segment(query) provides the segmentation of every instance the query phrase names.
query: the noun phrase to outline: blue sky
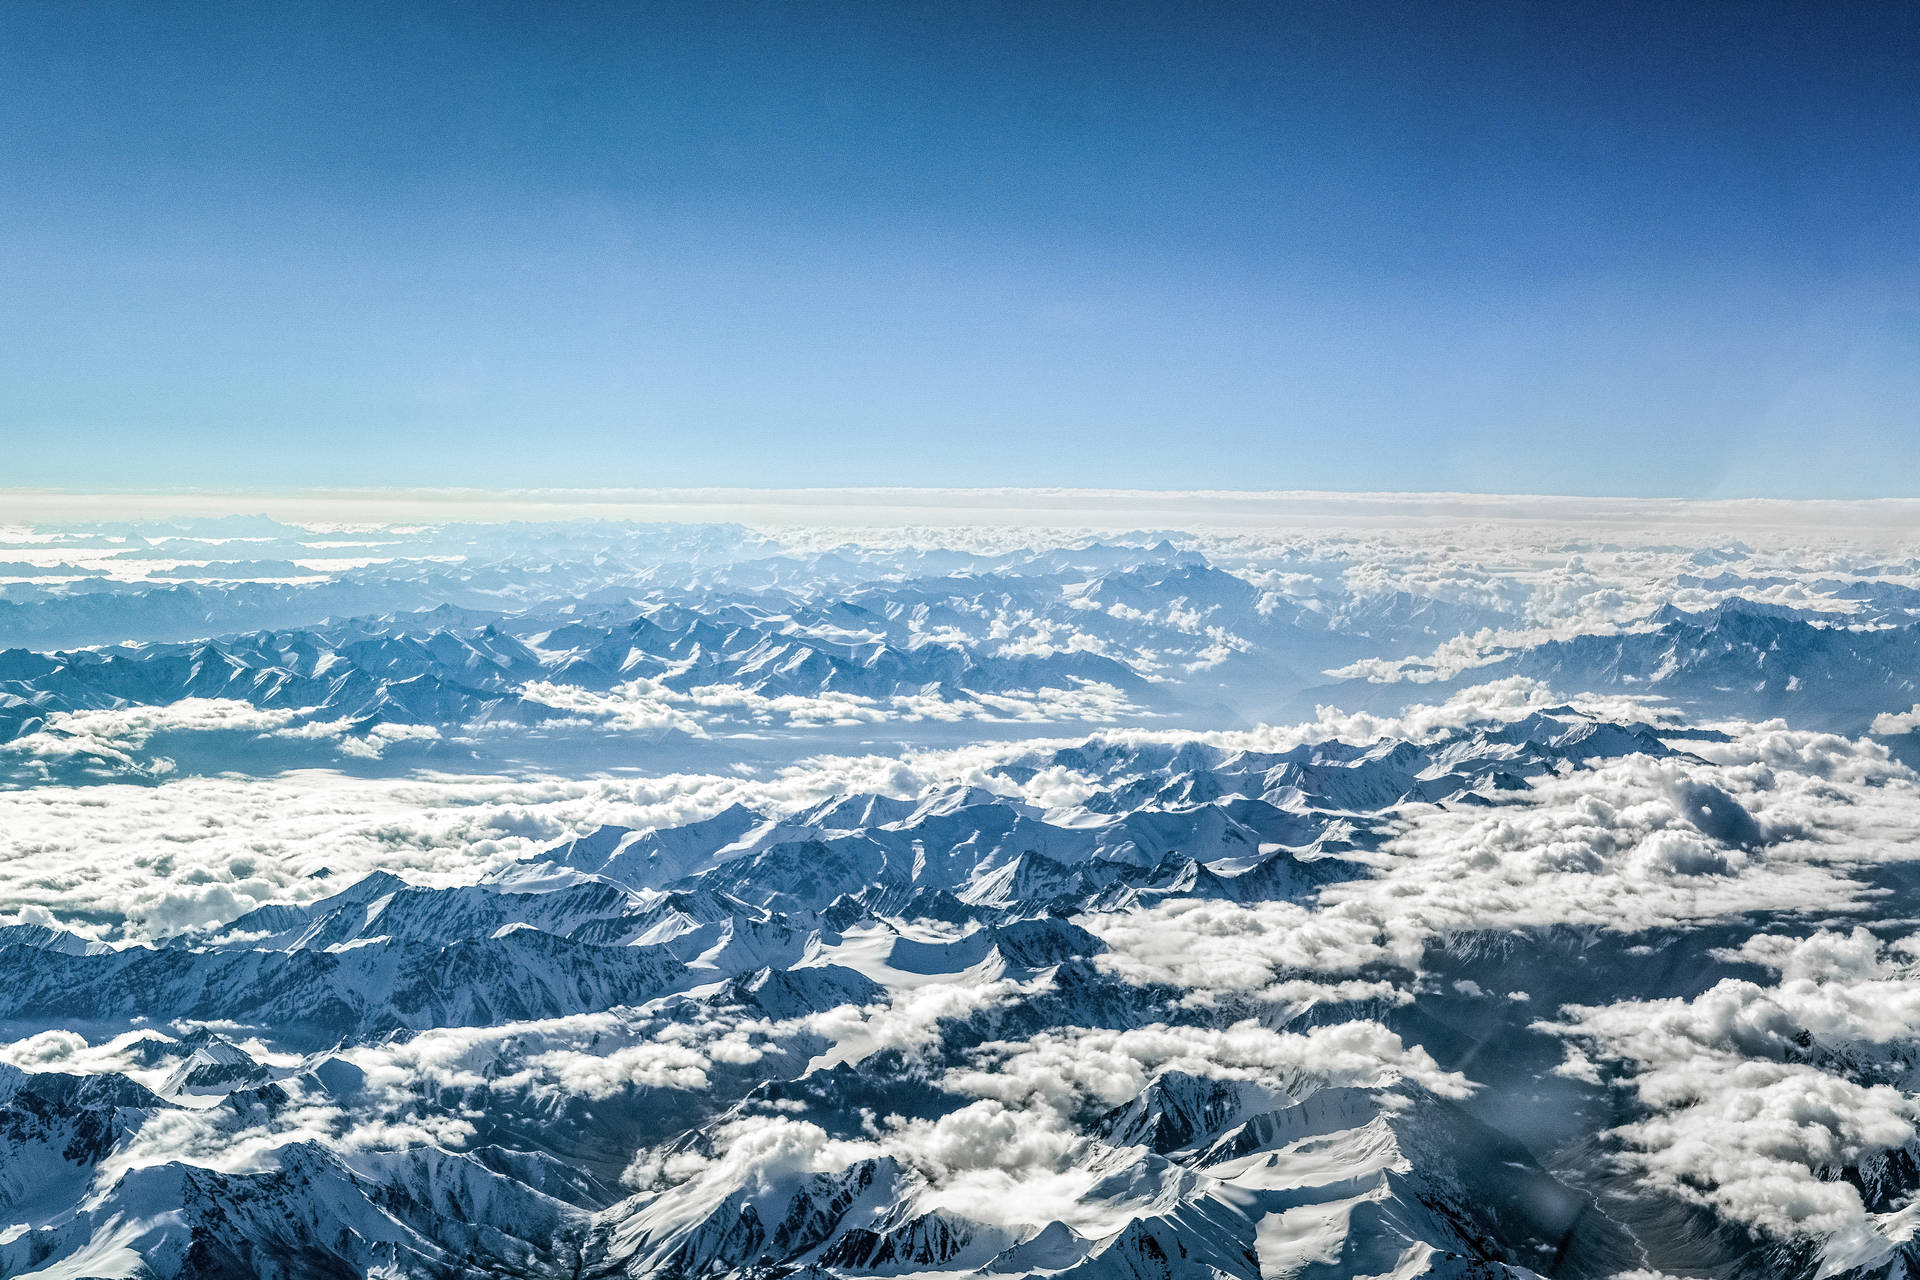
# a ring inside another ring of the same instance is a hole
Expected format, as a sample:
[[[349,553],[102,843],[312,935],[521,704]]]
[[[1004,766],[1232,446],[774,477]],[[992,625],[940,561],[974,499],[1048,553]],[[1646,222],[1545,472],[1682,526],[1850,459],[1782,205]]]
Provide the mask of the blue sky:
[[[1909,5],[1380,4],[1341,4],[15,5],[0,14],[0,485],[112,488],[344,485],[1035,485],[1523,491],[1693,496],[1876,496],[1920,493],[1920,11]]]

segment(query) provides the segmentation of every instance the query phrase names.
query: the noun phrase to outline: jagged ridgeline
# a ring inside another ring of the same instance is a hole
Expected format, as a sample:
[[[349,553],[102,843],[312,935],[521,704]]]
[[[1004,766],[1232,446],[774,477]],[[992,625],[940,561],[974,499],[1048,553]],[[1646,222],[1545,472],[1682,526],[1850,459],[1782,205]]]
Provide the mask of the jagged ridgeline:
[[[1379,532],[1061,537],[1027,530],[847,540],[719,526],[304,527],[249,521],[37,529],[6,548],[0,612],[0,1186],[0,1277],[130,1278],[934,1276],[1207,1277],[1898,1277],[1912,1267],[1920,1168],[1920,943],[1908,902],[1920,882],[1920,780],[1913,774],[1920,563],[1899,550],[1504,530],[1480,543]]]

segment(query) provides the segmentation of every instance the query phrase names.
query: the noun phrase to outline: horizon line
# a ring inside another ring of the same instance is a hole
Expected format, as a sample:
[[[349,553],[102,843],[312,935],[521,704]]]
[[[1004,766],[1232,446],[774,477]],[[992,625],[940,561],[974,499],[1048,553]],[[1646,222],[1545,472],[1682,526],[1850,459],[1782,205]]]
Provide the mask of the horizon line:
[[[1607,526],[1656,518],[1691,526],[1714,521],[1731,528],[1911,528],[1920,535],[1920,498],[1645,497],[1440,491],[1079,488],[1048,486],[954,487],[873,486],[480,488],[407,486],[103,489],[0,488],[0,522],[27,523],[200,519],[258,515],[285,521],[475,523],[586,520],[820,526],[992,525],[1139,531],[1169,525],[1237,529],[1480,522]]]

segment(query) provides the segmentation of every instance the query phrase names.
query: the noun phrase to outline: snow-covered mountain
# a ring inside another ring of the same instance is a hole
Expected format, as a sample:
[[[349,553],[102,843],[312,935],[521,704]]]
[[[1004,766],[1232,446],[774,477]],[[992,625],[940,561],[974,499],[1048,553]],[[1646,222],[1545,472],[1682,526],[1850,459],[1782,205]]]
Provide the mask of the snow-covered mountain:
[[[734,528],[607,526],[348,531],[247,523],[36,531],[5,594],[0,817],[0,1275],[18,1278],[1028,1276],[1146,1278],[1907,1276],[1920,1262],[1920,942],[1907,901],[1920,885],[1920,778],[1910,770],[1920,563],[1889,550],[1583,542],[1547,532],[1464,565],[1453,542],[1141,535],[940,545],[790,541]]]

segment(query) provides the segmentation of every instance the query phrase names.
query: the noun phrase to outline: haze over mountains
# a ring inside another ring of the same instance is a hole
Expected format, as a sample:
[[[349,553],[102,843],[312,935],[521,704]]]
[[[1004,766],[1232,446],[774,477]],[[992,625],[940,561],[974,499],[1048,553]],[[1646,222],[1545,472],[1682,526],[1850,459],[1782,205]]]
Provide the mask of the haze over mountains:
[[[1065,529],[1006,525],[832,529],[687,523],[289,523],[263,518],[9,525],[0,543],[0,1275],[43,1280],[542,1276],[1599,1277],[1904,1277],[1920,1267],[1920,932],[1920,541],[1832,523],[1807,515],[1719,534],[1686,510],[1641,527],[1487,521]]]

